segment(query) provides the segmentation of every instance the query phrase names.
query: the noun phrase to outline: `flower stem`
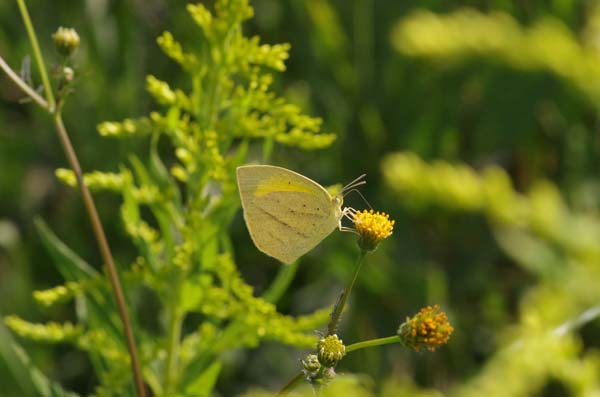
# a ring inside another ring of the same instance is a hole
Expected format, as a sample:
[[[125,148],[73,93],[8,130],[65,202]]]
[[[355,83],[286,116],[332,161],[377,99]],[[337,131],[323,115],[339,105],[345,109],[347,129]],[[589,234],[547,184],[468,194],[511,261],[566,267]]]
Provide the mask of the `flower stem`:
[[[293,279],[297,271],[298,267],[299,261],[295,261],[294,263],[285,266],[281,266],[276,277],[263,295],[262,298],[271,303],[277,303],[281,297],[285,292],[289,286]]]
[[[49,109],[48,102],[43,98],[31,87],[17,75],[0,55],[0,67],[15,84],[26,94],[34,101],[43,108],[47,110]]]
[[[63,122],[60,112],[54,114],[54,120],[59,139],[72,170],[74,171],[86,210],[107,272],[113,291],[118,310],[122,321],[127,345],[131,360],[131,364],[138,397],[145,397],[145,391],[141,371],[134,340],[132,325],[129,317],[123,292],[110,249],[93,199],[89,190],[85,184],[81,167]]]
[[[346,346],[346,353],[349,353],[353,351],[365,348],[378,346],[395,343],[400,343],[400,338],[396,335],[388,337],[374,339],[356,343]]]
[[[354,268],[353,275],[347,287],[343,292],[335,306],[331,315],[330,321],[328,325],[328,330],[327,335],[331,335],[336,333],[338,327],[340,322],[342,313],[356,280],[359,273],[362,267],[367,251],[361,249]]]
[[[182,316],[179,312],[179,302],[178,298],[173,305],[170,323],[169,326],[169,339],[167,353],[167,357],[165,373],[165,378],[164,389],[167,396],[174,392],[174,381],[177,370],[177,359],[178,361],[180,342],[181,336]]]
[[[32,47],[35,60],[37,64],[44,88],[47,103],[47,107],[51,113],[53,112],[55,107],[55,101],[52,89],[45,65],[34,28],[32,23],[24,0],[17,0],[17,3]]]
[[[0,66],[17,85],[36,102],[52,115],[60,143],[64,151],[71,168],[76,176],[78,185],[105,267],[113,292],[117,307],[123,326],[126,342],[129,352],[137,397],[145,397],[145,391],[140,364],[138,358],[131,324],[123,292],[109,245],[92,196],[84,181],[80,164],[62,119],[60,106],[57,107],[47,71],[32,22],[24,0],[17,0],[21,15],[31,43],[34,55],[44,87],[46,100],[42,98],[30,87],[0,58]]]
[[[304,373],[300,370],[292,379],[286,383],[278,393],[277,395],[280,396],[284,396],[288,393],[294,388],[296,384],[302,381]]]

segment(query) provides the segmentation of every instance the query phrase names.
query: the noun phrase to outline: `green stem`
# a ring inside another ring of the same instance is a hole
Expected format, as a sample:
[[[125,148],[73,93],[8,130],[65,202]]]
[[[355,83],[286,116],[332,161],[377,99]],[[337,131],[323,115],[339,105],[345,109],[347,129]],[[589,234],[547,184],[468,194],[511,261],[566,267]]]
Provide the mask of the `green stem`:
[[[355,283],[367,253],[367,251],[361,249],[354,268],[353,275],[348,285],[340,297],[332,312],[330,321],[328,325],[328,330],[327,334],[330,335],[335,334],[339,325],[343,311],[349,296]]]
[[[33,54],[38,67],[44,88],[46,98],[50,112],[53,112],[55,107],[55,101],[52,89],[45,65],[34,28],[30,18],[29,13],[24,0],[17,0],[21,15],[30,40],[33,51]]]
[[[181,335],[182,316],[179,312],[179,299],[175,299],[173,304],[171,318],[169,326],[169,343],[167,353],[167,363],[165,371],[165,383],[164,385],[165,395],[170,395],[174,393],[174,381],[177,370],[177,360],[179,355],[179,351]],[[177,294],[180,288],[177,285],[173,290]]]
[[[313,396],[316,397],[321,397],[322,385],[318,384],[313,384]]]
[[[400,338],[396,335],[388,337],[374,339],[356,343],[346,346],[346,353],[350,353],[350,352],[365,348],[378,346],[395,343],[400,343]]]
[[[277,275],[275,279],[268,288],[262,297],[268,302],[275,304],[281,297],[285,292],[294,278],[298,268],[299,260],[289,265],[285,265],[281,266]]]
[[[277,395],[280,396],[284,396],[292,390],[296,385],[297,384],[303,380],[304,374],[301,370],[287,383],[282,388],[278,393]]]
[[[31,87],[17,75],[10,66],[6,63],[4,59],[0,56],[0,67],[15,84],[34,101],[39,105],[46,110],[50,110],[49,109],[47,101],[43,98]]]

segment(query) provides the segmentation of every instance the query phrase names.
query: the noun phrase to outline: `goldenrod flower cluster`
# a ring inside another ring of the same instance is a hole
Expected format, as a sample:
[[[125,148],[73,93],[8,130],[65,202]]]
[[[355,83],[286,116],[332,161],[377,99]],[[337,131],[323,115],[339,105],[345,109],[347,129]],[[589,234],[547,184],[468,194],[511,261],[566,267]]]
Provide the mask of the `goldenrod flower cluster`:
[[[432,351],[448,342],[450,336],[454,329],[449,322],[447,316],[444,312],[439,312],[440,308],[437,304],[433,306],[428,306],[422,309],[413,318],[409,318],[398,328],[398,335],[405,346],[412,348],[416,351],[420,351],[423,348]]]
[[[356,212],[351,216],[356,230],[360,236],[359,244],[361,248],[367,251],[371,251],[375,249],[379,243],[379,242],[388,237],[392,234],[393,228],[395,221],[389,219],[389,215],[383,212],[375,212],[371,209]]]

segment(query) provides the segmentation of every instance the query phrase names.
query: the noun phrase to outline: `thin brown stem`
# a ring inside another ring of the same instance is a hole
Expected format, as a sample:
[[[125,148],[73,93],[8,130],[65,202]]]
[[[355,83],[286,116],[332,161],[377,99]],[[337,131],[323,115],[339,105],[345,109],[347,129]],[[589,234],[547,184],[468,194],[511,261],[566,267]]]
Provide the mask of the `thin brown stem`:
[[[127,310],[124,296],[110,249],[92,197],[84,182],[82,170],[62,119],[60,106],[56,106],[55,100],[45,64],[31,19],[24,0],[16,0],[33,50],[35,60],[39,69],[45,91],[46,101],[39,95],[16,74],[0,56],[0,66],[17,85],[37,103],[53,115],[55,124],[59,139],[69,163],[76,176],[78,185],[103,260],[114,295],[123,326],[130,357],[137,397],[145,397],[145,391],[140,364],[138,358],[131,324]]]
[[[83,179],[83,174],[77,157],[65,127],[59,110],[51,109],[47,101],[43,98],[21,79],[0,56],[0,67],[30,98],[47,111],[54,116],[54,121],[60,142],[71,167],[76,176],[78,184],[101,254],[112,288],[124,329],[125,336],[130,356],[132,369],[138,397],[145,397],[145,390],[131,325],[122,289],[107,240],[101,223],[92,197]]]
[[[47,110],[49,109],[48,102],[43,98],[19,76],[17,74],[6,62],[0,55],[0,67],[15,84],[26,94],[34,101],[43,108]]]
[[[76,176],[78,184],[87,213],[104,263],[109,280],[111,284],[118,310],[123,324],[126,342],[131,360],[131,365],[138,397],[145,397],[145,393],[140,364],[138,358],[133,334],[133,330],[127,310],[125,299],[110,249],[91,194],[84,182],[83,175],[80,164],[65,127],[60,113],[54,113],[54,120],[59,139],[69,163]]]

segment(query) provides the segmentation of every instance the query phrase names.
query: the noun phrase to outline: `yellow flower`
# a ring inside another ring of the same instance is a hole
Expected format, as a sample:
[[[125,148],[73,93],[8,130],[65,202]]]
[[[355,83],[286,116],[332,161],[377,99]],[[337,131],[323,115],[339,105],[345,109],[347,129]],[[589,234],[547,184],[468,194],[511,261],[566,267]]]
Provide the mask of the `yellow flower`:
[[[366,251],[373,251],[382,240],[388,237],[392,234],[393,228],[395,221],[389,219],[389,215],[380,211],[375,212],[372,210],[354,211],[350,209],[346,209],[350,212],[350,217],[354,224],[356,232],[360,235],[359,246]]]
[[[449,322],[447,316],[444,312],[439,312],[440,308],[438,304],[421,309],[413,318],[408,318],[399,328],[397,333],[402,343],[418,352],[422,347],[434,352],[436,347],[442,346],[448,342],[450,336],[454,329]]]

